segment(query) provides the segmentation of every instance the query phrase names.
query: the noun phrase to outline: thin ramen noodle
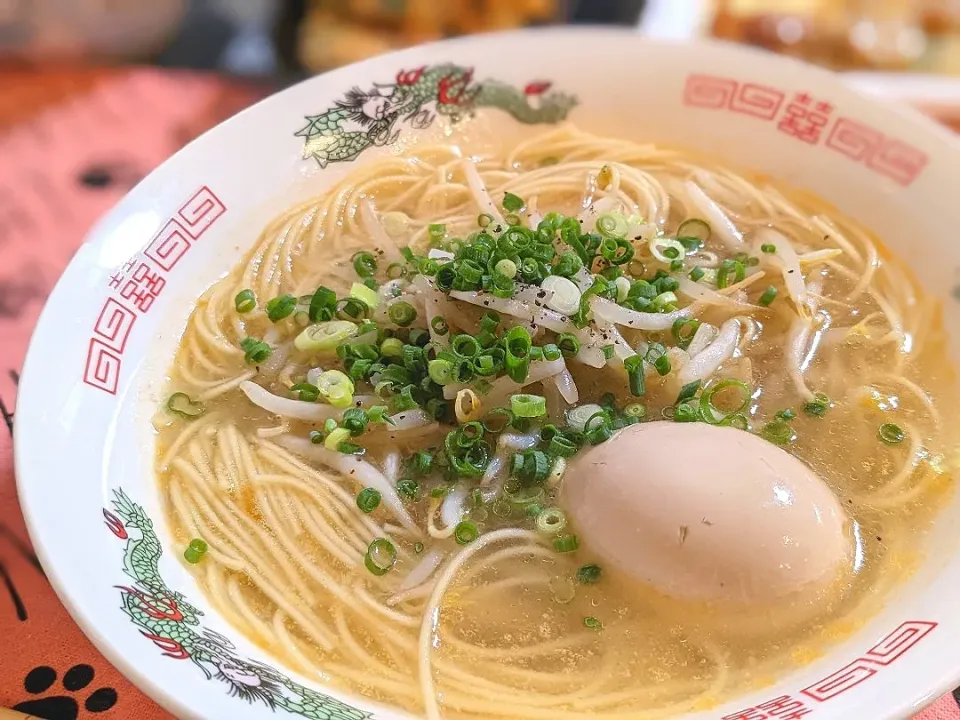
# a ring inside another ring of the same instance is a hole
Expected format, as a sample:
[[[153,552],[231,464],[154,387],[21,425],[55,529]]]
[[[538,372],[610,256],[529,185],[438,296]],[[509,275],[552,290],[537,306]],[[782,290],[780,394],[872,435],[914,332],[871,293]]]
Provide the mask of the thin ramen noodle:
[[[247,257],[197,301],[173,364],[169,400],[157,417],[159,482],[178,550],[217,610],[244,634],[299,673],[432,718],[654,718],[710,707],[811,659],[856,628],[917,563],[918,536],[950,493],[957,433],[937,407],[950,407],[956,397],[938,305],[866,229],[817,199],[679,150],[598,137],[568,126],[526,139],[505,155],[472,158],[453,144],[423,147],[360,165],[331,191],[289,210],[268,225]],[[856,551],[837,581],[804,597],[751,609],[667,598],[597,563],[555,502],[568,459],[631,423],[664,419],[731,425],[786,447],[824,479],[852,518]]]

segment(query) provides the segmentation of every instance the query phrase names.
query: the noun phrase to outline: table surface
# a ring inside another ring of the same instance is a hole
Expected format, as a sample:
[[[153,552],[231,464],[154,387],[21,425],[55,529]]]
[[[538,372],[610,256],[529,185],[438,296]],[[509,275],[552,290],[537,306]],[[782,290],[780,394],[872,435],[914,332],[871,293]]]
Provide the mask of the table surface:
[[[265,90],[207,75],[142,68],[125,69],[0,67],[0,371],[0,414],[8,432],[0,424],[0,638],[0,706],[49,720],[93,719],[152,720],[171,717],[126,680],[97,651],[75,625],[46,580],[29,541],[16,498],[11,441],[19,370],[30,334],[46,296],[92,223],[151,169],[199,133],[258,98]],[[919,720],[960,720],[958,701],[947,695],[921,715]]]

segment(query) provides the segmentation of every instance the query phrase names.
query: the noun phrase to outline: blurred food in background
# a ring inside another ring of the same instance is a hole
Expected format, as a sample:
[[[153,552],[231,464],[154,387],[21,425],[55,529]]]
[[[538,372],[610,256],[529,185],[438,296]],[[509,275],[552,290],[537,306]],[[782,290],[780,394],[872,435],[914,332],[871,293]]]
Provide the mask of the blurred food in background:
[[[556,22],[565,19],[566,9],[564,0],[309,0],[298,34],[299,59],[306,68],[316,71],[349,63],[392,50],[446,37]]]
[[[712,33],[718,37],[761,47],[840,70],[856,70],[915,71],[960,74],[960,0],[714,0],[704,9],[712,14]]]

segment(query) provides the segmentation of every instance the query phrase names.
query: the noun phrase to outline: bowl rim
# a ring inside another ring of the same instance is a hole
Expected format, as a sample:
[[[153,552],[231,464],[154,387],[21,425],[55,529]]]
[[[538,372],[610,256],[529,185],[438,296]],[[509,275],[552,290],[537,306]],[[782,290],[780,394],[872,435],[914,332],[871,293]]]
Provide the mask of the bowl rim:
[[[330,83],[342,78],[348,80],[371,64],[391,60],[399,67],[425,49],[449,48],[516,36],[606,36],[635,37],[638,43],[668,47],[691,45],[711,47],[761,60],[774,60],[783,73],[795,68],[833,83],[840,82],[852,93],[887,112],[898,114],[918,126],[918,130],[960,150],[960,136],[912,107],[888,103],[851,82],[846,82],[843,75],[796,59],[728,41],[709,38],[659,38],[642,35],[634,28],[584,25],[526,28],[477,34],[425,43],[379,55],[309,77],[264,98],[211,128],[167,158],[131,189],[92,225],[78,248],[100,244],[107,236],[103,234],[104,220],[121,217],[129,211],[125,206],[130,196],[149,181],[165,173],[173,161],[195,151],[198,145],[206,143],[224,127],[243,123],[262,106],[275,103],[298,88],[313,83]],[[48,553],[44,532],[30,502],[25,502],[27,485],[34,481],[43,482],[42,476],[35,478],[27,464],[29,457],[24,436],[33,428],[24,417],[28,414],[17,411],[14,419],[13,456],[18,498],[30,540],[49,582],[71,617],[100,653],[128,680],[153,701],[179,718],[208,719],[183,702],[164,680],[146,673],[101,631],[102,622],[74,602],[71,588]],[[35,357],[45,352],[40,340],[41,329],[57,324],[54,313],[66,286],[68,272],[87,263],[77,252],[63,270],[45,302],[30,338],[22,367],[17,399],[18,409],[41,400],[41,378],[34,379]],[[901,700],[884,715],[887,720],[911,717],[960,685],[960,662],[959,658],[953,665],[916,690],[904,693]],[[324,684],[308,679],[312,686],[324,688]]]

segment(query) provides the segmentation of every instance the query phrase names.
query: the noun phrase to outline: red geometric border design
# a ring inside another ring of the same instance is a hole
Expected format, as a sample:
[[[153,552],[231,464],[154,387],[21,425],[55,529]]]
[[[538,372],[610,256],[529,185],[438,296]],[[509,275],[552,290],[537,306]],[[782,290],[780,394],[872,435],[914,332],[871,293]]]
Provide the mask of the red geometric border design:
[[[219,199],[207,186],[204,186],[180,208],[178,214],[193,239],[198,239],[226,210],[225,206]]]
[[[907,186],[911,184],[927,165],[928,159],[927,155],[918,149],[898,140],[888,139],[880,149],[867,159],[867,165],[902,185]]]
[[[848,665],[813,685],[803,689],[801,692],[818,701],[822,702],[841,695],[874,675],[878,672],[878,668],[868,661],[861,658]]]
[[[871,660],[882,665],[890,665],[919,642],[937,626],[937,622],[921,621],[909,621],[902,624],[895,630],[884,638],[864,654],[864,658]]]
[[[832,128],[825,145],[856,161],[860,161],[872,155],[881,144],[884,138],[883,134],[878,131],[846,118],[840,118]]]
[[[730,109],[736,112],[767,120],[771,120],[775,118],[781,107],[785,98],[785,93],[774,88],[751,83],[744,83],[731,101]]]
[[[190,234],[176,219],[171,219],[157,235],[144,251],[144,255],[153,260],[158,266],[167,271],[171,270],[190,248]]]
[[[112,351],[108,346],[96,339],[91,339],[88,352],[83,379],[84,383],[107,392],[112,395],[116,394],[118,384],[121,361],[120,355]]]
[[[92,331],[102,340],[104,345],[117,352],[122,354],[136,318],[136,314],[113,298],[107,298]]]
[[[683,97],[683,103],[690,106],[709,109],[719,109],[727,107],[735,95],[739,83],[734,80],[715,76],[694,74],[689,76],[686,80]]]

